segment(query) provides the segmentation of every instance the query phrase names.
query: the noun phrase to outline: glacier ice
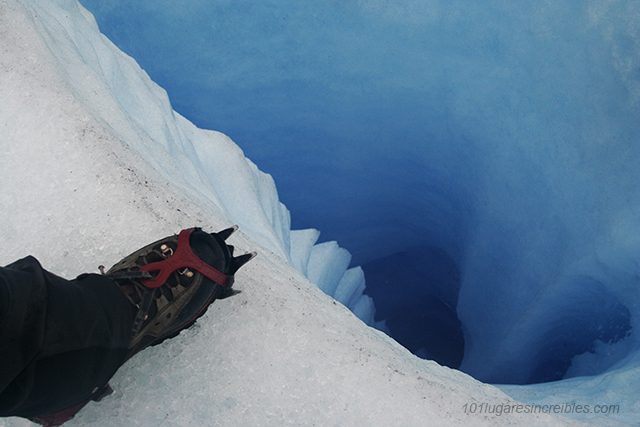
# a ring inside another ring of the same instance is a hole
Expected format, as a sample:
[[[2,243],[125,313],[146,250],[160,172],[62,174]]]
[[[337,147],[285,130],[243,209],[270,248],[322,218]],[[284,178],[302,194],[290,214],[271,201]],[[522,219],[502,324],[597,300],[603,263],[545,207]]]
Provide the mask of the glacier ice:
[[[355,267],[345,271],[333,295],[335,299],[349,308],[354,304],[357,296],[359,294],[365,289],[365,280],[364,273],[361,267]]]
[[[534,5],[521,1],[469,6],[466,2],[368,1],[308,4],[291,1],[269,4],[216,2],[195,4],[179,11],[170,4],[142,4],[131,0],[103,3],[84,0],[108,35],[169,91],[174,106],[198,125],[222,130],[240,142],[248,156],[276,179],[280,196],[292,213],[292,226],[322,230],[321,239],[336,240],[352,254],[352,265],[365,265],[419,246],[442,249],[461,271],[456,313],[462,325],[466,344],[461,369],[485,381],[519,383],[562,378],[573,356],[594,350],[596,342],[611,338],[596,329],[637,331],[637,295],[633,287],[638,249],[638,140],[640,12],[634,0],[566,0]],[[560,351],[553,342],[575,335],[575,330],[586,331],[567,351]],[[586,314],[603,298],[614,308],[590,317]],[[636,344],[624,344],[631,354]],[[634,332],[627,340],[637,342]]]
[[[170,181],[187,189],[205,203],[215,203],[227,218],[233,218],[252,239],[284,259],[291,261],[290,215],[286,207],[280,202],[273,178],[259,170],[228,137],[221,133],[199,129],[179,114],[174,112],[164,90],[152,83],[139,67],[121,52],[110,49],[110,44],[100,33],[88,36],[86,32],[77,28],[77,23],[66,18],[51,24],[67,33],[73,43],[80,48],[80,58],[72,57],[68,50],[53,45],[52,49],[59,58],[86,70],[90,80],[103,79],[96,83],[106,87],[113,96],[109,99],[102,99],[100,94],[87,93],[88,84],[74,89],[78,97],[95,110],[97,103],[110,103],[110,114],[104,118],[110,127],[123,134],[126,145],[145,158]],[[55,3],[45,2],[37,9],[47,14],[55,7]],[[305,251],[296,243],[298,263],[304,262],[299,259]],[[181,173],[167,167],[166,163],[172,163],[172,167],[180,169]],[[64,78],[69,79],[75,77],[68,73]],[[316,270],[323,270],[323,265],[317,265]],[[91,16],[83,8],[81,13]],[[124,79],[125,75],[134,76],[130,79]],[[302,233],[294,237],[302,238]],[[226,190],[233,187],[233,192]]]
[[[291,249],[292,265],[299,271],[306,276],[308,271],[308,267],[310,254],[312,248],[319,238],[320,232],[314,229],[307,229],[303,230],[290,230],[291,240]]]
[[[326,242],[312,247],[309,259],[309,263],[307,277],[322,290],[329,295],[334,295],[340,281],[351,261],[351,256],[348,251],[339,247],[336,242]],[[332,266],[328,269],[324,266]]]
[[[151,239],[193,224],[213,228],[243,221],[242,211],[252,216],[245,233],[233,237],[240,250],[260,249],[261,255],[243,275],[243,294],[216,307],[192,330],[130,362],[113,380],[118,393],[107,401],[87,407],[72,424],[81,425],[188,424],[290,425],[423,425],[425,417],[440,425],[572,425],[572,420],[544,414],[471,415],[460,411],[465,402],[512,403],[504,394],[463,374],[414,357],[385,336],[365,327],[340,305],[316,291],[289,263],[305,270],[318,236],[316,231],[291,232],[272,183],[221,133],[200,130],[172,109],[165,93],[129,58],[98,33],[92,16],[72,1],[2,1],[0,144],[2,263],[31,252],[57,273],[69,276],[112,262]],[[440,248],[461,268],[457,312],[465,328],[468,370],[477,375],[527,376],[531,365],[496,372],[496,366],[515,361],[532,340],[554,347],[558,336],[581,329],[574,319],[585,318],[597,301],[611,301],[603,310],[608,331],[624,330],[625,318],[637,330],[637,211],[633,199],[635,184],[633,135],[633,13],[631,2],[593,2],[585,15],[591,24],[595,62],[609,45],[613,66],[589,69],[608,89],[599,93],[603,107],[576,102],[567,110],[552,102],[547,110],[517,103],[533,95],[537,107],[560,93],[541,91],[554,82],[544,71],[559,64],[532,60],[539,80],[519,85],[527,67],[509,70],[489,66],[496,81],[477,71],[490,63],[477,46],[496,48],[520,30],[514,17],[532,20],[526,29],[553,42],[555,25],[566,21],[570,2],[553,3],[556,14],[526,13],[506,5],[498,12],[472,8],[485,21],[460,27],[466,16],[447,14],[442,4],[359,2],[366,14],[383,18],[388,36],[402,26],[402,38],[430,23],[434,32],[452,35],[461,27],[470,35],[492,19],[502,25],[488,26],[480,39],[445,37],[452,49],[442,49],[445,69],[466,71],[439,75],[455,77],[435,98],[410,97],[393,103],[386,92],[359,113],[370,126],[368,134],[353,132],[345,109],[334,111],[342,135],[354,138],[354,145],[326,146],[329,129],[308,140],[332,155],[331,165],[314,164],[315,145],[298,144],[288,155],[300,161],[287,172],[305,177],[333,196],[323,200],[311,184],[307,190],[308,210],[323,215],[340,205],[338,229],[328,230],[353,245],[355,262],[371,261],[416,247]],[[582,352],[570,379],[532,386],[502,386],[506,392],[524,402],[552,404],[578,401],[622,405],[619,414],[564,414],[604,425],[633,425],[637,419],[638,352],[636,335],[606,346],[595,331],[593,351]],[[345,269],[335,288],[362,289],[358,270]],[[217,146],[216,156],[236,166],[206,163],[196,152]],[[429,130],[433,143],[417,154],[412,148],[421,129]],[[371,315],[369,299],[351,295],[349,308]],[[434,118],[415,128],[410,127],[426,101]],[[379,106],[404,112],[376,122],[371,115]],[[506,110],[501,102],[500,81],[515,89]],[[568,99],[585,88],[577,82],[562,87]],[[583,40],[568,39],[559,51],[572,52]],[[236,139],[260,130],[268,122],[258,120]],[[523,58],[533,41],[515,37]],[[400,41],[392,39],[389,52],[410,52]],[[266,86],[261,101],[279,93],[281,88]],[[320,27],[329,32],[327,13],[316,15]],[[235,189],[245,197],[244,203],[233,207]],[[580,114],[584,126],[563,127]],[[557,54],[557,61],[571,63],[577,56]],[[219,110],[234,111],[234,105],[214,102]],[[381,143],[393,139],[395,151],[389,153]],[[476,75],[488,85],[472,85],[468,79]],[[598,327],[598,318],[588,319],[588,331]],[[21,425],[21,420],[1,420],[0,425]],[[398,119],[406,133],[387,125]],[[623,11],[630,25],[617,26]],[[486,121],[499,124],[495,129],[478,126]],[[300,108],[299,114],[313,119],[312,111]],[[325,221],[307,225],[324,231]],[[363,156],[363,163],[352,162],[354,155]],[[588,143],[571,136],[589,136]],[[345,181],[343,171],[355,171]],[[335,90],[347,89],[337,80]]]

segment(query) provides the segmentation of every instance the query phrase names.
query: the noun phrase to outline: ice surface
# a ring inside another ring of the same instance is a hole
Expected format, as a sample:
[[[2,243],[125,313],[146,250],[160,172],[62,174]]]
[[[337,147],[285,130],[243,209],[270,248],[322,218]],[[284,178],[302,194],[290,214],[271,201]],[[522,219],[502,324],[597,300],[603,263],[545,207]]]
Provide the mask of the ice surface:
[[[132,359],[114,378],[115,395],[100,404],[89,404],[70,425],[248,425],[339,425],[343,426],[436,425],[580,425],[554,414],[464,414],[464,403],[511,404],[511,400],[499,390],[463,374],[417,358],[384,335],[364,325],[349,310],[321,292],[288,263],[304,266],[305,260],[286,253],[291,246],[308,248],[307,274],[311,269],[313,231],[300,240],[286,241],[288,218],[277,199],[273,181],[258,171],[223,134],[198,129],[172,110],[167,96],[138,66],[99,34],[93,18],[73,1],[6,0],[0,3],[0,186],[1,263],[32,253],[54,272],[68,277],[112,263],[151,240],[193,225],[215,230],[245,220],[247,230],[232,236],[238,251],[258,250],[261,255],[240,271],[237,280],[241,295],[213,305],[195,328]],[[555,346],[546,336],[578,329],[573,317],[583,318],[596,301],[611,301],[603,310],[612,332],[626,317],[615,301],[622,302],[629,311],[633,330],[637,329],[637,211],[627,198],[636,181],[628,169],[636,151],[627,145],[631,132],[622,125],[615,135],[621,139],[592,152],[576,145],[545,152],[533,150],[533,142],[521,141],[509,150],[490,138],[479,138],[491,154],[475,157],[461,146],[427,149],[434,168],[424,171],[424,164],[401,161],[411,145],[398,146],[397,156],[376,165],[385,175],[403,168],[402,179],[415,175],[412,198],[399,200],[395,183],[382,180],[379,189],[391,197],[380,212],[389,217],[417,206],[404,225],[383,221],[384,216],[367,216],[371,229],[352,227],[350,238],[370,230],[381,232],[372,241],[412,243],[423,238],[410,225],[421,222],[433,233],[429,243],[447,250],[464,269],[460,301],[471,339],[470,364],[479,372],[493,372],[507,352],[533,337]],[[545,386],[504,388],[525,400],[558,402],[556,396],[586,403],[621,404],[620,414],[589,414],[595,424],[633,425],[637,419],[637,336],[630,335],[627,350],[612,353],[616,366],[594,378],[575,378]],[[345,257],[323,247],[321,259],[340,259],[340,266],[326,275],[339,290]],[[633,74],[625,71],[629,65],[620,59],[613,67],[633,95]],[[363,3],[373,15],[393,8],[401,18],[408,11],[383,3]],[[545,309],[527,305],[526,301],[544,301],[557,321],[541,324]],[[449,169],[455,157],[475,159],[465,171]],[[559,168],[544,170],[524,154],[542,158]],[[355,297],[354,310],[370,314],[365,297]],[[210,163],[199,155],[215,146],[215,160],[232,164]],[[506,334],[501,322],[522,317]],[[575,306],[569,303],[586,288],[590,291]],[[545,278],[551,285],[537,289],[530,284]],[[24,425],[23,420],[0,420],[0,425]],[[576,173],[577,158],[590,169]],[[576,181],[596,182],[601,186],[577,186]],[[608,9],[593,7],[594,20]],[[481,168],[483,180],[467,179]],[[328,174],[329,185],[345,181]],[[428,198],[418,192],[430,182]],[[428,210],[437,213],[429,217],[419,214]],[[598,198],[582,200],[593,191]],[[492,92],[478,85],[481,95]],[[629,53],[614,51],[618,59]],[[554,248],[561,239],[563,252]],[[547,216],[556,227],[548,229]],[[465,105],[449,105],[464,111]],[[576,215],[575,224],[565,218]]]
[[[112,129],[120,134],[124,143],[139,155],[145,157],[158,173],[205,203],[214,203],[222,212],[223,218],[233,218],[252,239],[286,260],[291,260],[290,216],[287,208],[280,201],[272,178],[258,169],[228,137],[217,132],[200,130],[173,110],[164,90],[154,84],[135,62],[117,50],[99,33],[88,33],[88,23],[94,18],[83,9],[89,21],[81,22],[65,19],[50,23],[59,31],[65,31],[69,40],[63,46],[51,45],[52,53],[61,61],[65,61],[86,72],[86,84],[74,85],[69,80],[76,77],[72,72],[63,69],[61,78],[72,84],[72,90],[88,109],[95,111],[108,104],[108,110],[101,117]],[[54,3],[45,2],[37,8],[42,13],[50,13]],[[109,95],[90,90],[89,81],[107,90]],[[316,269],[331,271],[331,266],[319,264]]]

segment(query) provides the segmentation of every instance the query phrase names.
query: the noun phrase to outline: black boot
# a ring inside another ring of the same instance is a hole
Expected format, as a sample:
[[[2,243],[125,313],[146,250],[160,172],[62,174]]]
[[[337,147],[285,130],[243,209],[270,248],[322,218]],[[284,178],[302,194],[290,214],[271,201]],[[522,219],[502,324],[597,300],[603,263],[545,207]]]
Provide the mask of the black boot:
[[[128,359],[148,346],[156,345],[168,338],[172,337],[195,322],[215,299],[223,299],[235,293],[232,289],[235,272],[255,255],[255,252],[233,258],[233,247],[224,242],[237,228],[233,227],[217,233],[207,233],[198,228],[183,230],[179,236],[170,236],[149,245],[129,255],[106,272],[106,276],[115,281],[131,301],[136,312]]]

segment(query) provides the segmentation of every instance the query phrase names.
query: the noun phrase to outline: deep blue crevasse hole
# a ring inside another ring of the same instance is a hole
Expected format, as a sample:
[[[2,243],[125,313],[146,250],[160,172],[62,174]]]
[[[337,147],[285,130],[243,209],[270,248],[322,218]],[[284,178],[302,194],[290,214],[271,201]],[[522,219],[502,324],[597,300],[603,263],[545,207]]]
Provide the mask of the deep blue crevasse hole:
[[[460,281],[458,268],[452,259],[440,249],[428,246],[422,246],[398,253],[366,264],[362,266],[367,280],[366,294],[373,298],[376,308],[376,321],[384,320],[391,336],[410,351],[420,357],[434,360],[443,365],[453,368],[459,368],[464,355],[464,337],[461,323],[456,312]]]
[[[460,270],[451,257],[439,248],[428,246],[419,246],[362,265],[367,281],[366,294],[373,298],[376,308],[376,321],[385,321],[386,332],[402,345],[419,357],[432,360],[452,368],[459,368],[464,356],[465,345],[463,324],[458,317],[456,309],[460,287]],[[574,357],[589,352],[594,353],[597,340],[606,344],[614,344],[629,336],[631,329],[631,315],[629,309],[614,296],[600,283],[588,277],[579,277],[580,295],[564,300],[554,324],[545,335],[535,358],[536,362],[526,384],[549,382],[563,379],[571,366]]]

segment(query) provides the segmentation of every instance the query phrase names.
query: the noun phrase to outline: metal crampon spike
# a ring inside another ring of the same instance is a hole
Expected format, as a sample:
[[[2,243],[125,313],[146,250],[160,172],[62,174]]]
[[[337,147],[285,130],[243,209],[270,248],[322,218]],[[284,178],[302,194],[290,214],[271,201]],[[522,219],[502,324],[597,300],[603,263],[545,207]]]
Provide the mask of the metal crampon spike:
[[[233,226],[216,233],[222,240],[225,240],[230,236],[239,228],[237,224]]]
[[[235,272],[245,264],[258,255],[255,251],[250,253],[244,254],[237,257],[235,257],[231,259],[230,270],[229,274],[231,275],[235,274]]]

